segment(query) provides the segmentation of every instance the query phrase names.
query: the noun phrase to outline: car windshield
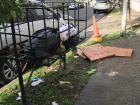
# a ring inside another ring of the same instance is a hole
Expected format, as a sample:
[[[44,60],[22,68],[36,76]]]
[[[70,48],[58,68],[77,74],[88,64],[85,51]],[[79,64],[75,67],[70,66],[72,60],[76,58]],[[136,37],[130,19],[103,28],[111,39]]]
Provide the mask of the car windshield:
[[[107,3],[107,0],[96,0],[96,3]]]

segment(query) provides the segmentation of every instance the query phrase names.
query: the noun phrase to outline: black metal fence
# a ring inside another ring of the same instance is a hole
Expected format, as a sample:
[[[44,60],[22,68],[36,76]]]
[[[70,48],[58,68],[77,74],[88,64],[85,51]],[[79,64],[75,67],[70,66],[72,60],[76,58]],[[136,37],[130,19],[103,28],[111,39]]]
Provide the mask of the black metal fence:
[[[21,89],[22,99],[23,105],[27,105],[26,100],[23,82],[22,73],[22,69],[20,65],[21,63],[25,63],[25,64],[29,63],[35,66],[42,66],[44,65],[49,66],[53,63],[58,59],[62,59],[61,60],[59,60],[64,62],[64,68],[66,68],[66,60],[65,55],[67,50],[74,45],[75,47],[75,41],[79,41],[78,42],[82,40],[79,33],[84,30],[85,30],[85,37],[83,38],[86,38],[87,19],[87,4],[85,3],[81,3],[71,2],[67,3],[61,2],[55,3],[57,2],[46,2],[48,3],[38,4],[26,4],[24,7],[24,14],[22,17],[17,15],[15,20],[11,19],[11,21],[5,25],[5,27],[0,26],[0,74],[3,74],[3,78],[7,83],[16,77],[15,75],[13,78],[8,77],[11,74],[6,74],[5,70],[6,71],[9,67],[11,69],[12,73],[18,74],[19,81]],[[85,9],[86,18],[84,19],[80,19],[79,13],[80,12],[78,11],[83,8]],[[65,46],[65,49],[61,48],[62,45]],[[32,71],[30,76],[29,79],[32,75],[33,71]],[[81,24],[84,27],[80,28]],[[17,63],[13,64],[14,60]],[[6,81],[6,79],[5,75],[7,75],[7,79]],[[54,55],[56,55],[55,59]]]

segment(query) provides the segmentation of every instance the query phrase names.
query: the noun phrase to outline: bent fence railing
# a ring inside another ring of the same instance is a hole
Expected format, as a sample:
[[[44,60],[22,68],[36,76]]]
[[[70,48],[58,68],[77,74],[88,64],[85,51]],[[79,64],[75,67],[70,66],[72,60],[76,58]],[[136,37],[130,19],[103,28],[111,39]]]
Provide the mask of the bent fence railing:
[[[75,3],[69,2],[70,3],[60,2],[49,2],[38,5],[39,4],[35,5],[27,4],[25,6],[24,15],[21,17],[17,15],[15,20],[11,20],[11,22],[7,23],[4,27],[0,26],[0,56],[1,66],[0,70],[3,71],[2,68],[6,64],[8,69],[9,68],[18,74],[18,75],[22,98],[23,105],[27,105],[25,94],[25,91],[23,83],[22,73],[22,69],[20,65],[21,63],[25,63],[25,64],[29,63],[35,66],[42,66],[44,65],[49,66],[53,63],[58,59],[61,59],[64,63],[64,68],[66,68],[66,60],[65,56],[66,50],[68,50],[70,46],[71,48],[71,43],[68,43],[69,40],[75,40],[79,42],[80,41],[86,37],[87,20],[87,16],[88,8],[86,3],[79,3],[73,2]],[[79,15],[81,11],[82,8],[83,9],[85,16],[84,20],[80,15]],[[84,38],[79,36],[81,31],[82,31],[85,30]],[[62,49],[61,46],[63,43],[66,49]],[[14,60],[16,63],[16,65],[11,64]],[[29,79],[32,75],[33,71],[32,69]],[[54,55],[58,55],[55,57],[54,59]],[[60,4],[58,5],[56,7],[56,4]]]

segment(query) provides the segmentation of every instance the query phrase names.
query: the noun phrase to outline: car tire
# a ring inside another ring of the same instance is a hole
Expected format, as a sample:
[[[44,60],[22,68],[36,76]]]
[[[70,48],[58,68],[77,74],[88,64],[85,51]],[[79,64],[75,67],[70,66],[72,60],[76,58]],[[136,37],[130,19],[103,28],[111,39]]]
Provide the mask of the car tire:
[[[105,13],[108,14],[109,14],[110,10],[106,10]]]
[[[94,8],[94,13],[98,13],[97,12]]]
[[[0,61],[0,78],[3,82],[4,80],[4,83],[8,83],[17,77],[16,66],[15,60],[2,60],[4,61]]]

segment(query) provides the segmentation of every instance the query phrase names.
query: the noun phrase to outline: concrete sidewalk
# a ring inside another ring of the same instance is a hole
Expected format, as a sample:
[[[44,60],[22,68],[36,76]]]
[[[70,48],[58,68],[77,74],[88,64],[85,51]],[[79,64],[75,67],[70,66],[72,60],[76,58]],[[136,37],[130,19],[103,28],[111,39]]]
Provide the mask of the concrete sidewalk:
[[[116,16],[110,15],[106,15],[108,16],[105,16],[99,21],[98,22],[99,31],[102,36],[107,35],[105,34],[109,34],[111,33],[120,31],[121,27],[120,28],[121,24],[121,15]],[[140,13],[138,12],[136,12],[132,10],[131,13],[132,17],[130,18],[132,18],[132,22],[131,22],[133,26],[139,25],[140,23]],[[91,26],[89,27],[88,27],[86,31],[87,33],[87,37],[89,38],[93,33],[93,27]],[[84,31],[80,33],[80,36],[81,38],[84,37],[85,32]],[[128,28],[130,27],[129,20],[127,23],[127,28]]]
[[[124,38],[121,38],[117,40],[111,41],[113,47],[114,46],[125,48],[130,48],[134,49],[134,53],[132,58],[122,58],[120,57],[110,58],[100,61],[97,67],[97,74],[92,76],[84,90],[82,92],[80,96],[77,100],[75,104],[76,105],[140,105],[140,28],[138,28],[136,32],[137,33],[136,36]],[[109,17],[108,20],[111,18],[113,22],[109,23],[113,25],[108,25],[111,27],[106,27],[105,28],[106,24],[104,24],[104,29],[102,30],[106,30],[105,29],[111,32],[112,29],[112,32],[116,26],[117,23],[120,28],[119,22],[118,23],[113,20],[113,18],[114,17]],[[136,20],[140,17],[139,16],[138,14],[137,17],[132,19]],[[102,21],[102,23],[108,22],[106,20],[107,18]],[[117,18],[116,20],[119,21]],[[136,22],[138,22],[140,23],[139,21]]]

